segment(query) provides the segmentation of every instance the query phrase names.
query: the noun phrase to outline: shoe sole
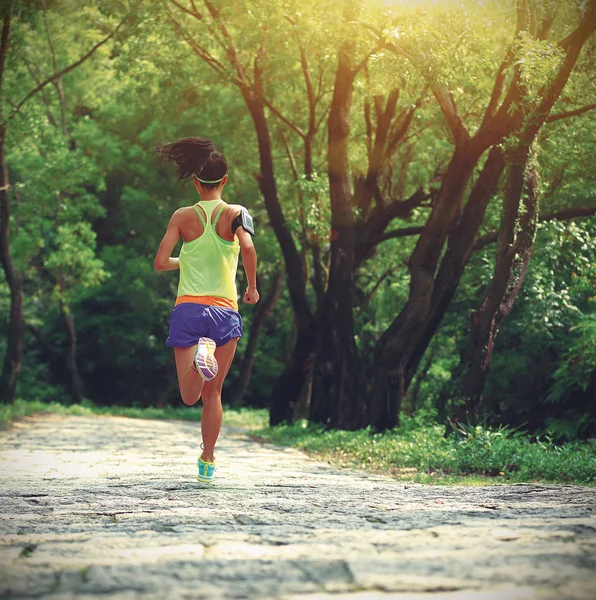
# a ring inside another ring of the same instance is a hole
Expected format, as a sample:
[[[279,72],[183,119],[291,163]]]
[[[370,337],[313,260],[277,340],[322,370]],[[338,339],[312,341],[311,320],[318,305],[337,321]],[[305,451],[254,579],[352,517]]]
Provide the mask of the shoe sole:
[[[216,348],[215,342],[209,338],[199,338],[198,346],[194,361],[198,372],[205,381],[210,381],[215,378],[218,372],[218,364],[214,355]]]
[[[198,476],[196,477],[197,481],[201,483],[209,483],[209,484],[213,483],[213,478],[209,479],[203,479]]]

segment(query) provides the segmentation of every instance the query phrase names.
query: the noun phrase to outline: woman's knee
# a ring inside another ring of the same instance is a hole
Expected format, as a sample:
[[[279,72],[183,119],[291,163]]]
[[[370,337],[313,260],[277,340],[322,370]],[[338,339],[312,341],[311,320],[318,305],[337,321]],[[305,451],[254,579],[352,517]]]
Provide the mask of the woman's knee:
[[[221,390],[204,388],[202,393],[202,397],[203,405],[221,403]]]

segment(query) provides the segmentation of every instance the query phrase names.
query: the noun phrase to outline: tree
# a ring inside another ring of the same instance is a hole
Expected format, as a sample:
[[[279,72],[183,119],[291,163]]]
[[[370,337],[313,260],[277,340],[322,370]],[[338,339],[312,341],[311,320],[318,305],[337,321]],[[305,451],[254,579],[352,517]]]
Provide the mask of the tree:
[[[80,376],[77,361],[77,340],[74,316],[72,309],[73,301],[84,291],[99,285],[108,275],[103,268],[103,262],[95,257],[95,234],[88,223],[81,222],[74,224],[65,224],[59,226],[53,241],[55,247],[44,263],[43,267],[53,284],[52,295],[59,307],[67,336],[67,342],[64,354],[65,367],[68,377],[70,393],[74,401],[80,402],[86,397],[84,384]]]
[[[9,193],[10,182],[6,162],[5,149],[7,130],[7,126],[2,95],[6,64],[10,40],[12,13],[12,7],[7,7],[3,16],[3,26],[0,47],[0,259],[10,291],[10,323],[8,337],[7,349],[0,378],[0,401],[7,402],[14,400],[16,385],[21,366],[23,347],[23,307],[22,284],[21,279],[15,268],[10,248],[10,216]]]
[[[258,179],[270,220],[283,254],[296,325],[296,340],[285,370],[273,389],[270,422],[274,424],[290,419],[304,383],[315,349],[319,345],[316,363],[321,364],[321,399],[328,397],[327,382],[342,380],[336,374],[357,373],[358,369],[344,366],[329,355],[337,348],[350,348],[352,367],[356,359],[351,322],[351,285],[357,262],[362,262],[380,240],[379,236],[394,217],[407,215],[429,196],[420,192],[407,202],[401,197],[368,213],[374,195],[379,196],[375,189],[380,163],[393,153],[408,129],[417,104],[396,114],[397,95],[393,93],[378,126],[379,138],[370,157],[372,161],[368,178],[362,185],[361,202],[369,217],[357,226],[368,234],[356,252],[357,234],[350,225],[351,195],[347,159],[350,97],[356,76],[364,67],[375,45],[365,40],[353,51],[354,30],[325,5],[311,5],[308,17],[304,19],[302,10],[289,6],[281,13],[262,12],[262,7],[251,5],[250,16],[260,26],[249,40],[243,39],[241,47],[231,34],[235,27],[232,6],[217,8],[210,2],[204,2],[205,10],[171,1],[170,19],[196,55],[239,89],[255,125],[261,168]],[[321,250],[326,236],[311,236],[305,228],[304,192],[298,187],[299,215],[299,245],[293,238],[288,217],[278,198],[278,183],[273,169],[274,157],[267,111],[301,141],[304,160],[303,175],[299,174],[291,143],[281,134],[295,180],[312,184],[316,180],[313,168],[313,150],[321,119],[327,118],[329,138],[326,162],[330,185],[329,190],[334,235],[328,259]],[[338,52],[343,61],[336,76],[334,98],[328,108],[319,108],[324,94],[325,68],[329,61],[324,51],[315,54],[316,76],[306,51],[307,41],[313,46]],[[268,83],[275,77],[283,77],[284,67],[304,79],[304,92],[301,103],[283,96]],[[326,406],[333,406],[333,400],[324,400],[323,405],[315,402],[311,416],[315,420],[327,420]],[[323,19],[332,28],[313,40],[312,18]],[[312,283],[315,294],[314,309],[309,299],[307,254],[312,253]],[[287,118],[285,104],[296,114],[305,115],[306,127],[301,127],[297,118]],[[194,35],[177,15],[200,25],[200,35]],[[335,331],[320,345],[318,336],[327,334],[330,326]],[[221,48],[228,64],[224,65],[216,52],[217,45]],[[337,410],[332,410],[341,422],[349,421]],[[341,305],[342,318],[336,321],[335,309]],[[290,34],[282,41],[284,28],[290,23]],[[360,9],[357,2],[349,9],[355,14]],[[357,389],[346,380],[345,389]],[[287,37],[297,42],[295,46],[288,45]],[[276,68],[272,67],[272,56],[276,57]],[[328,364],[337,363],[329,372]],[[249,67],[253,63],[251,79]],[[320,317],[326,325],[320,326]],[[336,259],[346,256],[346,261]]]
[[[504,195],[502,223],[497,242],[498,246],[493,277],[485,297],[479,309],[472,314],[469,344],[463,362],[461,393],[465,400],[465,411],[475,419],[481,406],[496,336],[501,324],[510,312],[521,289],[532,253],[539,214],[541,188],[538,161],[532,150],[532,145],[560,95],[578,59],[580,49],[587,39],[596,29],[596,4],[588,7],[576,36],[576,48],[571,43],[554,78],[542,86],[537,95],[527,105],[523,129],[507,158],[507,183]],[[554,119],[561,120],[561,114]],[[596,205],[591,209],[596,213]],[[578,111],[572,111],[574,117]]]
[[[284,276],[283,270],[278,269],[271,279],[267,292],[255,307],[252,314],[252,318],[247,343],[239,370],[238,379],[233,394],[232,406],[237,407],[241,406],[245,395],[253,368],[257,344],[266,321],[270,317],[274,310],[281,292],[281,288]],[[259,287],[261,287],[261,280],[259,280]]]
[[[314,347],[313,315],[306,293],[307,280],[300,254],[292,235],[279,199],[275,174],[272,142],[266,108],[272,104],[266,99],[265,74],[268,59],[264,46],[267,30],[262,26],[257,28],[257,39],[252,39],[254,46],[239,48],[226,22],[226,14],[208,0],[203,1],[204,9],[199,10],[193,1],[189,7],[173,0],[168,3],[168,14],[176,30],[188,44],[195,55],[207,64],[221,76],[231,82],[240,92],[253,122],[257,139],[260,169],[257,178],[272,228],[278,241],[284,259],[288,288],[296,320],[297,336],[294,350],[284,373],[273,390],[273,397],[280,400],[272,405],[271,422],[277,423],[290,418],[289,410],[293,398],[297,400],[304,380],[304,367]],[[201,28],[201,35],[195,37],[181,21],[179,15],[185,16]],[[267,17],[262,7],[251,7],[250,18],[256,21],[258,16]],[[220,59],[213,45],[214,42],[223,55]]]
[[[596,4],[590,3],[575,30],[558,43],[563,54],[554,76],[540,87],[538,97],[529,98],[518,51],[524,46],[518,41],[526,39],[545,40],[554,20],[554,11],[546,11],[539,19],[535,4],[520,1],[515,35],[499,68],[482,122],[475,133],[471,134],[460,114],[451,92],[430,72],[430,84],[453,138],[455,149],[445,173],[431,213],[409,260],[411,279],[409,296],[405,306],[381,338],[371,379],[372,395],[373,426],[380,430],[395,426],[403,398],[425,351],[449,305],[473,246],[475,234],[505,166],[504,158],[498,146],[508,135],[516,134],[531,142],[550,113],[573,69],[583,46],[594,30]],[[492,148],[491,152],[464,205],[465,192],[475,168],[484,153]],[[421,58],[411,55],[411,49],[402,42],[386,44],[392,51],[410,56],[414,62]],[[500,105],[507,72],[510,76],[508,88]],[[446,253],[441,254],[446,243]]]
[[[80,66],[113,37],[117,28],[92,46],[90,50],[63,69],[56,70],[48,77],[41,81],[36,81],[28,91],[24,93],[20,101],[16,102],[7,117],[5,107],[6,98],[2,94],[6,76],[6,69],[9,52],[13,22],[14,2],[4,7],[2,38],[0,46],[0,201],[0,259],[10,291],[11,301],[8,342],[0,382],[0,399],[6,403],[14,400],[18,378],[22,361],[24,328],[22,275],[16,269],[10,245],[10,184],[6,158],[6,146],[9,123],[17,116],[21,114],[22,108],[28,101],[46,88],[51,83],[55,83],[60,94],[62,89],[61,81],[63,76]],[[50,37],[48,37],[54,67],[56,66],[54,50]],[[61,94],[61,113],[63,117],[63,98]],[[62,123],[64,130],[66,126],[64,117]]]
[[[55,360],[34,347],[32,366],[50,364],[54,382],[64,374],[64,357],[79,353],[81,375],[93,400],[145,404],[172,402],[176,397],[168,350],[159,348],[175,292],[172,277],[154,275],[149,268],[153,248],[171,211],[187,201],[185,190],[173,191],[168,172],[156,167],[150,150],[155,143],[197,133],[213,138],[230,159],[230,182],[225,192],[248,206],[258,219],[257,244],[264,263],[282,261],[288,284],[281,290],[275,319],[264,321],[268,306],[246,313],[245,363],[232,368],[240,388],[245,386],[258,329],[268,332],[256,353],[262,367],[256,371],[247,397],[261,406],[269,393],[272,423],[292,420],[298,402],[308,397],[312,379],[311,420],[333,427],[389,427],[397,422],[401,403],[415,380],[420,404],[456,364],[468,312],[473,309],[484,325],[503,319],[516,297],[527,298],[520,275],[538,250],[531,234],[548,220],[593,213],[589,197],[570,199],[549,193],[582,158],[590,165],[587,133],[579,142],[571,118],[590,119],[589,57],[580,55],[552,111],[541,121],[539,105],[578,39],[573,33],[581,16],[572,5],[561,6],[555,18],[549,11],[553,5],[519,2],[512,11],[510,3],[458,3],[389,7],[381,3],[323,2],[248,3],[171,1],[165,4],[143,1],[142,26],[116,38],[70,74],[43,85],[10,122],[6,159],[11,179],[9,249],[22,284],[26,320],[55,352]],[[20,12],[11,38],[9,64],[24,39],[28,49],[3,76],[21,99],[64,65],[75,62],[81,50],[100,40],[97,29],[82,32],[74,20],[69,26],[76,35],[52,36],[64,5],[54,3],[25,25]],[[58,284],[65,273],[71,287],[81,287],[86,270],[51,262],[69,235],[103,261],[112,278],[60,300],[70,287]],[[103,35],[108,35],[122,9],[114,3],[101,3]],[[498,343],[497,328],[482,326],[477,344]],[[262,285],[275,299],[278,280],[266,268]],[[87,224],[97,233],[97,250],[81,228]],[[9,287],[3,284],[0,301],[8,307]],[[462,398],[457,373],[451,398]],[[484,395],[496,389],[491,379]]]

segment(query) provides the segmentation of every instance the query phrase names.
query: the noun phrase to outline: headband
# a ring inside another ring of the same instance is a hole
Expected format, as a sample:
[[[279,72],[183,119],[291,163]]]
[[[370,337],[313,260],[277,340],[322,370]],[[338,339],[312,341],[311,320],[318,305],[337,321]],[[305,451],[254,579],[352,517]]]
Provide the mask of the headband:
[[[220,179],[216,180],[206,180],[202,179],[196,175],[195,176],[198,181],[204,184],[213,184],[221,182],[226,175],[222,176]]]

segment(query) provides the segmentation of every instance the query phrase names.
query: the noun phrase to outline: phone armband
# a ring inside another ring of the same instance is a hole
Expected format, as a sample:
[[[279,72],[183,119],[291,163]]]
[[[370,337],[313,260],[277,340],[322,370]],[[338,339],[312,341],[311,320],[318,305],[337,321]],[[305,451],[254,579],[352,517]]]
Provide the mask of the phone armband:
[[[251,236],[255,236],[253,217],[249,214],[248,209],[242,208],[240,214],[233,220],[232,225],[232,233],[234,233],[238,227],[243,227]]]

